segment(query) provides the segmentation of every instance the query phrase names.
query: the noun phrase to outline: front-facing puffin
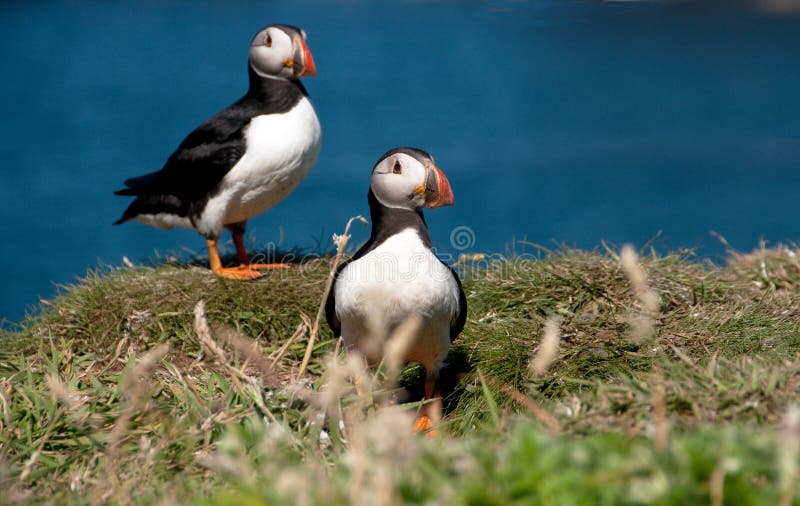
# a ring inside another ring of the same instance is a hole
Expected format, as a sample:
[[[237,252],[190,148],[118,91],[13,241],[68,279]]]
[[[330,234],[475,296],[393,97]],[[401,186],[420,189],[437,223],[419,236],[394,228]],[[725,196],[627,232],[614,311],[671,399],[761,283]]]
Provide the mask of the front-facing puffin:
[[[457,274],[435,255],[422,209],[454,204],[453,194],[447,179],[428,153],[416,148],[401,147],[390,150],[380,158],[373,169],[368,197],[372,226],[370,239],[351,259],[339,268],[326,304],[326,320],[336,336],[342,337],[347,348],[363,353],[369,363],[374,364],[381,360],[381,351],[374,346],[375,333],[388,337],[408,319],[416,319],[418,324],[403,357],[406,361],[419,363],[426,369],[425,398],[430,400],[438,396],[437,387],[438,375],[451,344],[464,327],[467,313],[466,298]],[[417,429],[424,430],[431,426],[430,412],[424,413],[417,420]]]
[[[319,153],[321,132],[317,117],[299,77],[316,75],[315,63],[305,41],[305,32],[293,26],[277,24],[265,27],[256,34],[250,45],[248,67],[249,89],[243,97],[202,124],[186,137],[160,170],[125,181],[126,187],[115,194],[136,197],[115,225],[133,219],[161,228],[183,227],[194,228],[207,239],[210,268],[217,275],[233,279],[255,279],[262,275],[255,270],[278,266],[282,264],[251,264],[242,239],[247,220],[275,205],[292,191],[311,169]],[[217,248],[217,241],[224,227],[231,230],[240,266],[223,268]]]

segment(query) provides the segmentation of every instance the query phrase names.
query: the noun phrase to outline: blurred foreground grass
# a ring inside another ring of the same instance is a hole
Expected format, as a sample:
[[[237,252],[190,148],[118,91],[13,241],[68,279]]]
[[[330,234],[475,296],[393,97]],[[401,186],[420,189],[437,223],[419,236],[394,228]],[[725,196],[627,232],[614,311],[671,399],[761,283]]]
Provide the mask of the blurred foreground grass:
[[[388,370],[365,380],[367,395],[356,397],[349,378],[365,374],[359,362],[345,360],[323,322],[307,372],[297,378],[330,265],[330,259],[311,260],[251,283],[228,282],[194,266],[168,265],[103,271],[88,276],[14,330],[0,334],[0,503],[74,504],[592,504],[795,504],[800,426],[796,407],[800,382],[800,268],[795,249],[781,248],[732,255],[727,266],[719,267],[679,255],[648,255],[625,265],[612,250],[602,254],[569,250],[544,253],[539,259],[473,257],[460,263],[470,306],[469,319],[444,372],[446,414],[435,439],[411,433],[423,383],[417,367],[406,368],[397,384]],[[538,352],[547,321],[558,345],[556,358],[535,372],[528,364]]]

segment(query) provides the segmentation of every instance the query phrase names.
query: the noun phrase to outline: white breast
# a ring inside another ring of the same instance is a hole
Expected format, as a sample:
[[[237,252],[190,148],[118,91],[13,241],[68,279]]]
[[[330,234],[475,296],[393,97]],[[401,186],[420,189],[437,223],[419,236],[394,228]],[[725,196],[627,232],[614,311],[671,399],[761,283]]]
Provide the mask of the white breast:
[[[320,150],[321,129],[315,112],[309,100],[304,96],[290,111],[282,114],[263,115],[253,118],[245,133],[247,147],[244,155],[222,180],[219,192],[210,199],[197,225],[201,233],[219,233],[224,225],[246,220],[269,209],[290,193],[309,172],[316,160]]]
[[[377,324],[389,331],[412,316],[421,320],[420,330],[407,360],[419,362],[429,368],[437,368],[446,355],[450,345],[450,325],[458,311],[458,286],[450,270],[439,261],[430,249],[423,244],[418,235],[412,228],[391,237],[371,252],[347,265],[338,276],[335,288],[336,313],[342,324],[342,336],[348,346],[362,348],[365,340],[373,338],[371,326]]]

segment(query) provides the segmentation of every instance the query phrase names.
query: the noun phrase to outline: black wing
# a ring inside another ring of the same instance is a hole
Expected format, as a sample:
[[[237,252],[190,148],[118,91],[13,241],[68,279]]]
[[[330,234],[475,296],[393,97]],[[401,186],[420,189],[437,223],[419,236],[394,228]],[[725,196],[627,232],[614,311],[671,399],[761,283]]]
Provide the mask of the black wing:
[[[328,325],[335,337],[341,337],[341,322],[336,315],[335,296],[335,289],[336,279],[340,270],[339,268],[335,274],[334,281],[328,294],[325,306],[325,314]]]
[[[325,314],[328,325],[334,334],[335,337],[341,337],[341,322],[336,314],[335,289],[339,274],[355,257],[353,257],[338,266],[334,274],[334,279],[327,297],[325,307]]]
[[[451,342],[455,340],[462,331],[465,325],[467,317],[467,302],[465,293],[460,279],[457,273],[452,267],[448,266],[458,286],[459,293],[458,310],[454,320],[451,324],[450,333]]]
[[[187,136],[159,171],[126,180],[125,184],[128,188],[120,190],[114,194],[141,197],[127,209],[120,222],[127,220],[145,212],[169,212],[187,217],[193,210],[192,205],[208,197],[224,177],[243,155],[246,148],[244,131],[252,116],[257,113],[247,99],[243,99],[206,121]]]

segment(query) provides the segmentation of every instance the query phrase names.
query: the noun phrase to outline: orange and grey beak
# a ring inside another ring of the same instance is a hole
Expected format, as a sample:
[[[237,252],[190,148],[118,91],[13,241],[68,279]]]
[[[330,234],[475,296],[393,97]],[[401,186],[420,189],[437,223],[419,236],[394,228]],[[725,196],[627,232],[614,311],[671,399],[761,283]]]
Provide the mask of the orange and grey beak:
[[[293,42],[294,56],[292,68],[293,68],[295,77],[314,76],[316,75],[316,70],[314,61],[311,53],[301,35],[294,36]]]
[[[432,164],[427,167],[427,174],[425,188],[425,207],[432,208],[451,205],[454,203],[454,197],[449,182],[443,172]]]

